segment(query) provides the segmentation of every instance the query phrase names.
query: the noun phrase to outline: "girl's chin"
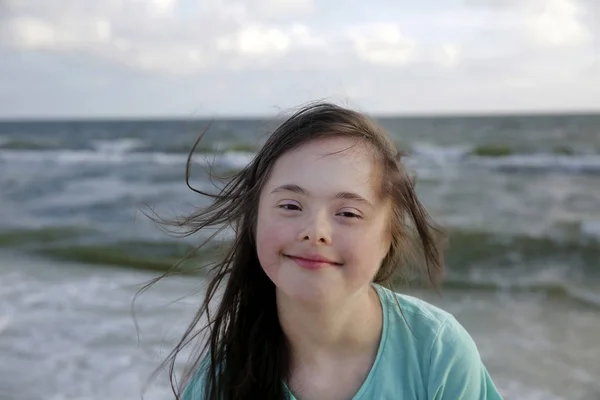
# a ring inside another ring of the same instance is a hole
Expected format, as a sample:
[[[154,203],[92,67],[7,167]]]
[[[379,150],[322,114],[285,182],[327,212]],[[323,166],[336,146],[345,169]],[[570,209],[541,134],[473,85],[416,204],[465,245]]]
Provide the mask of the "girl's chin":
[[[322,303],[330,301],[335,297],[335,285],[329,284],[325,282],[281,282],[277,287],[277,291],[286,297],[293,300],[305,303]]]

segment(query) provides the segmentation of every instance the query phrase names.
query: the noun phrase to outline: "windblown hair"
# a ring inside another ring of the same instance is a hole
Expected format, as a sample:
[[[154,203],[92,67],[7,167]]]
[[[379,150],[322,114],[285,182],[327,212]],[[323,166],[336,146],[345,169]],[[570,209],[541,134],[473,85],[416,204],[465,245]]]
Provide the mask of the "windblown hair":
[[[430,219],[424,207],[417,198],[413,181],[401,163],[402,155],[384,130],[371,119],[361,113],[332,104],[319,102],[310,104],[295,112],[274,131],[249,165],[231,178],[217,194],[204,193],[192,188],[189,183],[191,156],[203,135],[199,137],[189,155],[186,172],[186,182],[191,189],[214,200],[211,204],[178,221],[172,223],[190,235],[206,228],[232,229],[235,235],[227,252],[211,270],[203,303],[180,341],[161,366],[169,365],[171,385],[177,400],[181,391],[201,365],[206,365],[204,397],[208,400],[286,399],[284,383],[290,376],[290,348],[280,325],[276,305],[275,286],[263,271],[257,255],[255,237],[260,193],[276,161],[284,154],[310,141],[323,138],[342,137],[357,139],[371,148],[380,172],[380,195],[391,202],[393,214],[390,223],[391,245],[373,281],[391,288],[393,280],[422,272],[436,289],[443,275],[443,261],[440,243],[441,231]],[[203,344],[198,343],[194,358],[184,376],[181,385],[174,384],[174,367],[176,358],[183,348],[192,342],[200,342],[199,335],[205,335],[206,339]],[[222,293],[213,316],[212,308],[217,295]],[[199,326],[202,319],[206,319],[206,326]]]

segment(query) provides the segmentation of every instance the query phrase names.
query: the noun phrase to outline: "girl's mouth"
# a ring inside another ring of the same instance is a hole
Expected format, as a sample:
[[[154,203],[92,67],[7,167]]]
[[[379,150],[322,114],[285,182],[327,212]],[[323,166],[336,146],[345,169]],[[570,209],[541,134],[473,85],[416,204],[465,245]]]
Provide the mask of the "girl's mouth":
[[[328,267],[332,267],[341,266],[342,264],[321,256],[315,255],[307,255],[297,256],[287,255],[283,254],[288,258],[289,258],[301,267],[305,269],[314,270],[320,269]]]

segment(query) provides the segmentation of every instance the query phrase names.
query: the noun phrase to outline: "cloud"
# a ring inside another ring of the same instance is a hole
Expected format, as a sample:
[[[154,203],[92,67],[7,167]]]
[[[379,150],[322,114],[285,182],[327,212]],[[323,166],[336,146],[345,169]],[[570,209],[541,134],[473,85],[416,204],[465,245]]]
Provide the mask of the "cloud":
[[[258,26],[248,26],[241,29],[235,34],[219,38],[217,41],[217,49],[224,52],[232,52],[243,55],[251,56],[262,56],[277,55],[289,50],[290,44],[290,36],[278,28],[269,28]]]
[[[28,50],[45,50],[62,51],[86,49],[92,46],[107,43],[111,37],[111,25],[109,21],[101,18],[83,21],[69,20],[67,26],[55,24],[37,17],[30,17],[25,16],[12,19],[4,26],[4,38],[10,45]]]
[[[290,17],[297,18],[300,16],[305,16],[312,13],[315,8],[315,4],[314,0],[248,0],[242,4],[244,4],[250,14],[256,18],[275,18]]]
[[[295,64],[290,54],[299,55],[295,60],[306,69],[317,63],[307,62],[307,55],[340,67],[357,62],[389,66],[399,66],[419,60],[453,66],[458,56],[455,46],[446,44],[434,49],[422,48],[415,38],[405,34],[400,24],[383,20],[358,24],[316,28],[304,22],[286,20],[291,16],[305,16],[314,11],[314,3],[309,0],[249,0],[237,3],[208,0],[200,5],[183,8],[182,0],[157,0],[151,1],[129,0],[98,2],[69,0],[59,8],[51,6],[52,0],[48,0],[44,6],[33,0],[10,0],[11,17],[0,29],[0,43],[6,47],[30,51],[80,52],[140,70],[179,74],[189,74],[217,67],[235,69],[249,67],[282,68],[281,60]],[[340,54],[352,57],[343,59]],[[431,53],[423,56],[423,50]],[[282,18],[278,23],[275,17]]]
[[[588,43],[592,38],[591,28],[586,17],[594,6],[596,0],[466,0],[467,6],[495,9],[505,13],[511,13],[514,19],[521,19],[523,33],[528,39],[545,46],[575,46]]]
[[[529,17],[528,23],[528,27],[535,40],[544,45],[557,46],[581,45],[589,42],[592,38],[590,30],[582,21],[584,11],[581,5],[573,1],[567,0],[548,0],[543,6],[540,12],[536,13]]]
[[[47,2],[41,7],[36,0],[9,1],[9,19],[0,27],[0,43],[6,47],[28,51],[35,50],[55,52],[76,52],[90,55],[134,68],[174,73],[183,73],[195,70],[200,65],[206,65],[214,60],[215,48],[213,37],[240,26],[231,7],[220,7],[207,1],[203,7],[185,18],[176,15],[178,3],[173,0],[110,0],[99,2],[85,1]]]
[[[362,26],[354,27],[349,31],[349,36],[353,42],[356,53],[360,59],[373,64],[390,65],[402,65],[411,61],[415,54],[416,44],[414,40],[408,37],[403,34],[399,25],[392,23],[375,23]]]
[[[455,67],[459,63],[461,54],[461,47],[458,45],[450,43],[442,44],[435,56],[437,63],[443,66],[448,67]]]
[[[595,0],[466,0],[460,3],[375,0],[370,4],[357,2],[297,0],[37,0],[0,0],[0,112],[59,112],[41,103],[52,97],[39,87],[46,87],[48,92],[61,93],[62,111],[67,112],[131,112],[190,109],[198,102],[231,109],[268,107],[332,95],[352,98],[378,109],[427,107],[439,109],[524,106],[539,107],[555,104],[548,99],[548,88],[569,92],[576,98],[579,89],[583,104],[600,104],[596,91],[584,87],[600,83],[597,71],[600,37],[600,4]],[[108,100],[116,93],[120,100],[137,103],[129,105]],[[163,89],[169,96],[156,95]],[[17,90],[14,81],[23,83]]]
[[[8,16],[0,26],[0,47],[28,51],[77,52],[108,60],[117,64],[140,70],[176,74],[189,74],[216,67],[239,68],[252,63],[268,64],[268,58],[280,56],[294,48],[313,48],[325,45],[324,41],[313,35],[310,27],[297,23],[288,24],[264,23],[271,18],[310,13],[314,4],[309,0],[248,0],[244,2],[225,2],[218,0],[208,0],[198,3],[181,0],[109,0],[101,2],[86,0],[80,1],[68,0],[60,3],[49,0],[43,5],[34,0],[9,0],[6,4]]]

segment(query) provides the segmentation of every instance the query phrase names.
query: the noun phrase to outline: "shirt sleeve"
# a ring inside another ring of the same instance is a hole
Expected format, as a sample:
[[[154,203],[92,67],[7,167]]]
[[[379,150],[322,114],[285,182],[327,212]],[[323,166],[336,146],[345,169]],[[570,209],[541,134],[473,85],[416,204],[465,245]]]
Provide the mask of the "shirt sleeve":
[[[483,363],[476,345],[473,339],[459,322],[453,317],[448,317],[441,326],[432,344],[430,356],[430,366],[428,384],[429,399],[434,400],[503,400]]]

